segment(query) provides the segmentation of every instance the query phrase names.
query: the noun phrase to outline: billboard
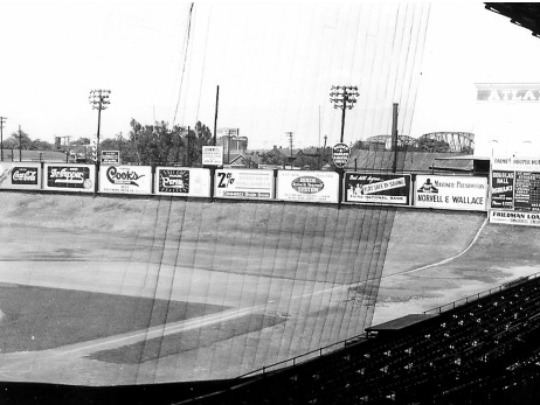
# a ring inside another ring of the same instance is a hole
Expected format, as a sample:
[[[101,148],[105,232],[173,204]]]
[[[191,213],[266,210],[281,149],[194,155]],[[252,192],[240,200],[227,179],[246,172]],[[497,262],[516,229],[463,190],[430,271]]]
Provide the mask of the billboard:
[[[491,204],[490,221],[494,223],[506,224],[540,226],[540,159],[536,157],[528,157],[516,155],[494,156],[491,163]]]
[[[41,189],[41,163],[30,163],[20,162],[18,163],[0,163],[0,189]]]
[[[101,163],[105,165],[114,164],[120,164],[120,151],[116,150],[105,150],[101,151]]]
[[[491,178],[491,209],[514,209],[514,184],[515,172],[511,171],[493,171]]]
[[[95,191],[95,166],[91,165],[75,164],[44,164],[44,179],[43,188],[49,190],[91,193]]]
[[[346,144],[342,143],[338,143],[333,146],[332,152],[332,157],[334,165],[338,168],[343,168],[346,166],[349,156],[350,152],[350,148]]]
[[[325,203],[337,203],[339,191],[339,175],[335,172],[325,171],[279,170],[277,178],[277,194],[276,198],[280,200]]]
[[[462,210],[487,211],[487,179],[483,177],[457,176],[417,175],[415,186],[415,205],[419,207],[443,209],[456,210]]]
[[[152,168],[149,166],[122,166],[112,165],[110,166],[102,167],[99,174],[99,191],[105,193],[140,194],[151,194],[152,190]]]
[[[273,170],[245,169],[223,169],[215,171],[215,191],[214,196],[220,198],[264,199],[270,199],[274,198],[274,174]]]
[[[202,164],[206,166],[206,165],[211,166],[223,166],[223,146],[202,146]]]
[[[160,195],[188,196],[199,197],[210,197],[210,170],[202,168],[161,167],[156,167],[154,182],[154,193]]]
[[[525,212],[509,210],[490,210],[490,222],[493,223],[515,225],[540,226],[540,212]]]
[[[411,181],[411,175],[407,174],[393,175],[395,174],[377,174],[355,173],[345,173],[345,201],[350,202],[365,203],[410,205]]]

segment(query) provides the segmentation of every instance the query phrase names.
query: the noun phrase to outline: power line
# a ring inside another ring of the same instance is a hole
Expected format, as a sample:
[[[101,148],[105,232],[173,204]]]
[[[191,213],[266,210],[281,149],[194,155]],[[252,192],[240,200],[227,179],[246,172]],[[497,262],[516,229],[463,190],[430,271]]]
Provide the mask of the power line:
[[[182,91],[187,61],[190,38],[191,32],[192,14],[193,14],[194,3],[192,2],[189,9],[188,24],[186,34],[186,38],[184,50],[184,56],[181,73],[177,102],[176,105],[174,115],[172,122],[172,126],[175,125],[181,98]]]

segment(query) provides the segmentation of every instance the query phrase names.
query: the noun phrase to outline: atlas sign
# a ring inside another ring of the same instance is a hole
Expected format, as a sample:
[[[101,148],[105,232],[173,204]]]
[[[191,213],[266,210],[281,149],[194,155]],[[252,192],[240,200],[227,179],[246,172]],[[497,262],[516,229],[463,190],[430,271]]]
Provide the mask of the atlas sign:
[[[477,84],[477,101],[488,102],[540,102],[540,83],[536,83],[532,84]]]
[[[348,159],[350,151],[350,150],[349,146],[344,143],[338,143],[336,144],[335,144],[332,150],[332,156],[334,164],[337,168],[343,168],[346,166]]]

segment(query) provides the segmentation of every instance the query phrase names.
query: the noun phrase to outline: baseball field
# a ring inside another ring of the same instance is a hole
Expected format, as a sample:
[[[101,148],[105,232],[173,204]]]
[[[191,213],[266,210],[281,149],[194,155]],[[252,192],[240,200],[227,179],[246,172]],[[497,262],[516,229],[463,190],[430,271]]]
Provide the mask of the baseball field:
[[[358,334],[368,326],[410,313],[417,313],[521,276],[536,272],[540,260],[538,230],[485,224],[485,214],[372,207],[342,207],[279,203],[186,201],[169,198],[123,198],[2,192],[0,196],[2,211],[0,222],[0,380],[49,382],[94,385],[134,384],[232,377]]]

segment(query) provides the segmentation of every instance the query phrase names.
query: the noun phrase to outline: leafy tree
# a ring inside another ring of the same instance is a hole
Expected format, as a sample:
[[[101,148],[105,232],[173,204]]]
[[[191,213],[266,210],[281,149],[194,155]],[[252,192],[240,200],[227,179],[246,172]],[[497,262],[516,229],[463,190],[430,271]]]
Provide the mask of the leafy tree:
[[[276,165],[282,165],[287,161],[287,157],[274,145],[273,149],[269,151],[261,153],[261,161],[263,164]]]
[[[100,144],[100,150],[119,150],[122,162],[127,163],[139,163],[138,158],[137,151],[135,145],[120,132],[113,137],[115,138],[108,138],[103,140]]]
[[[202,162],[202,146],[211,144],[212,136],[210,129],[199,121],[194,128],[188,131],[186,127],[176,126],[169,128],[168,124],[164,122],[157,122],[153,125],[143,125],[132,118],[129,141],[139,163],[148,165],[157,164],[163,165],[168,164],[180,164],[186,166],[200,166]]]
[[[12,133],[10,137],[5,140],[4,144],[8,148],[18,148],[19,146],[19,141],[22,149],[30,149],[30,147],[32,143],[32,141],[28,134],[23,131],[22,130],[19,136],[19,132],[16,132]]]
[[[29,149],[34,150],[51,150],[55,149],[53,144],[46,141],[43,141],[39,139],[34,139],[36,140],[32,140]]]

